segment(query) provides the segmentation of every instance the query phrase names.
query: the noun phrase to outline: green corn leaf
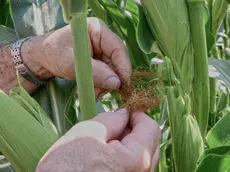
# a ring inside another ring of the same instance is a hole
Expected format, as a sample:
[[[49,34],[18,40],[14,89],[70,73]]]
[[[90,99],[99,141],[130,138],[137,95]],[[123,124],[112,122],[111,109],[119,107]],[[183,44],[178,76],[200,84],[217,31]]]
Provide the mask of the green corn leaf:
[[[230,153],[230,146],[228,145],[229,146],[224,146],[216,147],[209,149],[205,150],[204,152],[200,157],[198,161],[199,162],[200,162],[207,156],[212,154],[219,155],[229,155]]]
[[[34,114],[36,116],[40,115],[42,120],[42,121],[37,120],[30,112],[34,108],[33,105],[31,107],[27,106],[21,106],[22,102],[25,102],[20,99],[11,98],[4,93],[0,91],[0,106],[1,110],[0,115],[0,150],[18,172],[30,172],[35,170],[37,164],[41,158],[45,153],[59,137],[57,130],[54,126],[50,128],[53,124],[46,116],[44,113]]]
[[[169,169],[168,168],[167,161],[166,150],[168,147],[168,146],[172,144],[172,140],[169,140],[165,142],[166,143],[161,144],[160,149],[160,161],[158,167],[158,171],[163,172],[168,172]]]
[[[98,0],[108,13],[119,28],[121,32],[129,50],[129,54],[131,59],[131,61],[133,68],[140,66],[148,67],[149,66],[149,62],[148,58],[140,49],[137,43],[136,36],[135,37],[136,33],[134,23],[133,23],[131,18],[125,14],[125,12],[114,3],[112,1],[104,0]]]
[[[210,52],[210,51],[213,47],[215,43],[215,37],[212,32],[212,17],[211,13],[212,7],[210,7],[212,6],[208,7],[209,3],[208,6],[204,1],[203,5],[204,3],[204,20],[206,25],[205,26],[206,33],[207,47],[207,51]]]
[[[67,127],[67,125],[70,121],[65,117],[68,117],[64,115],[66,111],[68,111],[73,108],[70,107],[74,106],[74,105],[74,102],[70,102],[73,103],[73,104],[70,105],[69,99],[75,98],[74,97],[74,93],[76,93],[76,83],[73,81],[68,81],[63,79],[57,78],[48,83],[48,93],[51,104],[52,117],[54,122],[56,126],[63,135],[67,130],[68,132],[69,127]],[[71,121],[71,123],[75,124],[75,121]],[[76,113],[75,111],[75,115],[76,117]],[[72,112],[71,114],[68,115],[72,115]]]
[[[0,123],[0,150],[17,171],[22,172],[30,172],[35,170],[37,164],[42,157],[45,153],[60,136],[58,131],[47,115],[39,105],[27,92],[22,86],[18,73],[17,74],[19,86],[20,87],[10,90],[10,97],[1,91],[0,92],[0,106],[1,110],[0,115],[1,120]]]
[[[139,18],[138,13],[138,9],[137,5],[132,1],[134,0],[127,0],[126,8],[126,12],[127,11],[131,13],[132,17],[136,24],[138,21],[138,16]]]
[[[210,148],[212,148],[220,146],[225,146],[230,144],[230,130],[229,126],[230,114],[228,114],[226,115],[216,123],[214,127],[210,130],[207,136],[207,142]]]
[[[21,106],[22,107],[30,114],[42,125],[43,125],[45,130],[47,130],[48,133],[51,132],[50,137],[55,137],[50,139],[55,140],[58,133],[58,131],[53,129],[57,129],[56,128],[52,122],[50,122],[50,120],[48,116],[36,101],[28,94],[26,90],[24,90],[20,85],[20,87],[12,89],[10,92],[11,99]],[[55,133],[52,133],[53,132]]]
[[[221,60],[223,59],[219,60],[214,58],[209,58],[209,65],[213,66],[216,68],[211,68],[210,66],[209,71],[209,76],[213,78],[217,78],[216,79],[224,81],[224,83],[228,86],[226,87],[230,88],[230,61],[228,60]]]
[[[93,12],[96,16],[97,17],[103,20],[106,24],[110,26],[111,24],[111,20],[109,16],[105,10],[97,0],[88,0],[89,5]]]
[[[220,26],[227,12],[228,8],[228,4],[226,0],[215,0],[213,1],[212,12],[212,31],[213,35],[215,35],[216,36]]]
[[[51,104],[48,91],[47,86],[48,85],[45,85],[41,86],[41,87],[37,89],[35,93],[31,95],[38,103],[41,107],[51,119],[53,119],[52,114]]]
[[[224,90],[219,91],[218,95],[219,95],[216,102],[217,102],[216,118],[217,117],[222,116],[227,114],[228,112],[227,108],[229,107],[229,93],[228,89],[224,84],[223,87],[225,88],[225,92]]]
[[[18,38],[14,30],[5,26],[1,25],[0,26],[0,45],[7,44],[18,39]]]
[[[65,116],[64,125],[65,129],[67,130],[71,128],[78,122],[78,118],[77,114],[79,114],[78,108],[76,102],[77,101],[76,94],[76,87],[73,87],[73,88],[68,100],[67,101],[66,106],[65,104],[64,115]]]
[[[229,165],[230,159],[230,155],[226,155],[220,156],[222,155],[209,154],[211,155],[206,156],[197,167],[196,172],[202,172],[206,171],[211,172],[226,172],[230,170],[230,163]]]
[[[137,27],[136,35],[138,44],[142,51],[146,53],[146,54],[150,54],[152,51],[153,44],[155,40],[150,29],[147,21],[145,17],[145,15],[141,7],[139,7],[139,21]]]
[[[2,25],[9,26],[7,25],[9,21],[10,20],[11,20],[10,10],[9,1],[10,0],[1,0],[0,3],[0,25]]]

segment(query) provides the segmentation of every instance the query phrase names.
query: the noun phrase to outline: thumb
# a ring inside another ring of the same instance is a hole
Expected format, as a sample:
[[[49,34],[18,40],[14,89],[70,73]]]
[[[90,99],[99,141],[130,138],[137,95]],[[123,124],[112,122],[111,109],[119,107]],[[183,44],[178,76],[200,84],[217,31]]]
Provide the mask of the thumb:
[[[109,142],[107,141],[113,140],[119,138],[119,137],[125,130],[127,126],[129,120],[129,116],[127,110],[125,109],[121,109],[120,111],[114,112],[102,113],[97,116],[90,121],[94,121],[104,126],[105,132],[106,133],[104,137],[104,141]]]
[[[121,82],[118,76],[108,65],[103,62],[98,60],[92,59],[92,64],[94,80],[95,87],[96,87],[107,90],[116,90],[120,88],[121,84]]]
[[[116,112],[108,112],[99,114],[99,115],[92,119],[87,121],[81,122],[77,124],[72,128],[60,139],[56,145],[61,145],[67,143],[76,138],[88,137],[93,138],[99,140],[103,142],[107,142],[111,140],[119,137],[124,131],[127,125],[129,120],[129,116],[127,110],[123,109]]]

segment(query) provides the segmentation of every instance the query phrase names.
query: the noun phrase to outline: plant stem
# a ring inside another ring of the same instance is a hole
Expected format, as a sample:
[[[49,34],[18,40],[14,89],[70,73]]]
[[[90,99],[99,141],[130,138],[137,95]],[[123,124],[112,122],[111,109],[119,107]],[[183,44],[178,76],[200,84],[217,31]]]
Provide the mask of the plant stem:
[[[216,97],[217,92],[216,87],[216,79],[212,78],[209,78],[210,90],[210,102],[209,113],[210,125],[211,127],[214,126],[216,118],[217,109],[216,102],[217,98]],[[217,50],[216,45],[212,48],[211,54],[211,58],[212,57],[219,59],[220,58]]]
[[[194,50],[194,71],[193,94],[193,111],[196,118],[202,134],[203,138],[205,137],[207,129],[209,114],[209,103],[210,99],[209,90],[208,64],[207,47],[206,39],[205,26],[203,15],[203,0],[187,0],[189,9],[189,13],[191,26],[191,31]]]
[[[89,39],[88,34],[87,24],[86,17],[87,19],[87,14],[86,12],[84,13],[80,13],[73,16],[71,22],[71,26],[73,38],[73,43],[75,59],[75,66],[77,85],[80,104],[81,113],[82,113],[80,121],[81,120],[87,120],[93,118],[96,114],[96,106],[94,88],[92,70]]]
[[[226,18],[228,25],[229,29],[227,34],[230,39],[230,10],[228,10],[227,15],[227,20]]]
[[[211,127],[214,126],[216,117],[216,92],[217,94],[216,89],[216,79],[212,78],[209,79],[210,87],[210,106],[209,111],[210,119],[210,123]]]
[[[66,22],[70,23],[71,27],[74,53],[75,59],[75,68],[76,78],[77,84],[78,94],[80,105],[81,115],[79,121],[86,120],[93,118],[96,114],[96,103],[95,98],[92,68],[90,50],[90,42],[88,34],[87,21],[87,14],[88,0],[60,0],[61,6],[62,4],[64,18]]]

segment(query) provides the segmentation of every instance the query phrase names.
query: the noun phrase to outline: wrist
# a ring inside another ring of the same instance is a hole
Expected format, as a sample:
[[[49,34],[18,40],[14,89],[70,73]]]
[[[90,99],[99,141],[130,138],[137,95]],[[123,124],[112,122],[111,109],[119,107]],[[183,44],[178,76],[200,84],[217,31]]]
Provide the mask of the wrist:
[[[40,79],[43,80],[47,80],[53,77],[53,76],[43,65],[45,61],[42,49],[42,46],[44,38],[41,36],[36,36],[38,37],[33,37],[33,38],[29,40],[24,42],[21,48],[21,53],[23,60],[24,63],[31,71],[35,75]]]

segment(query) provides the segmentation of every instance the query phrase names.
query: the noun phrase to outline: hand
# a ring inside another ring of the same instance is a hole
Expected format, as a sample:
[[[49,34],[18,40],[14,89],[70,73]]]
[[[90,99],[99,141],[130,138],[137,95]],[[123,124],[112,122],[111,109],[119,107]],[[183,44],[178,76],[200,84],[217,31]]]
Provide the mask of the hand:
[[[107,27],[102,21],[96,18],[88,18],[88,30],[91,43],[91,48],[92,62],[95,90],[97,97],[106,92],[110,90],[116,90],[120,88],[122,82],[129,82],[131,71],[131,67],[128,55],[127,50],[122,41],[111,31]],[[42,36],[36,37],[31,42],[24,46],[25,49],[29,46],[35,47],[31,51],[31,53],[25,53],[24,60],[30,69],[37,75],[42,79],[46,79],[55,76],[71,80],[75,80],[74,62],[74,58],[72,44],[72,40],[71,29],[69,25],[58,30],[48,34]]]
[[[132,114],[130,120],[126,110],[121,110],[114,113],[103,113],[91,120],[80,123],[76,125],[64,136],[55,144],[51,148],[41,160],[37,167],[36,172],[69,172],[73,171],[82,172],[88,172],[92,171],[99,172],[143,172],[154,171],[159,159],[160,153],[159,146],[160,134],[160,130],[156,122],[143,113],[139,112]]]

